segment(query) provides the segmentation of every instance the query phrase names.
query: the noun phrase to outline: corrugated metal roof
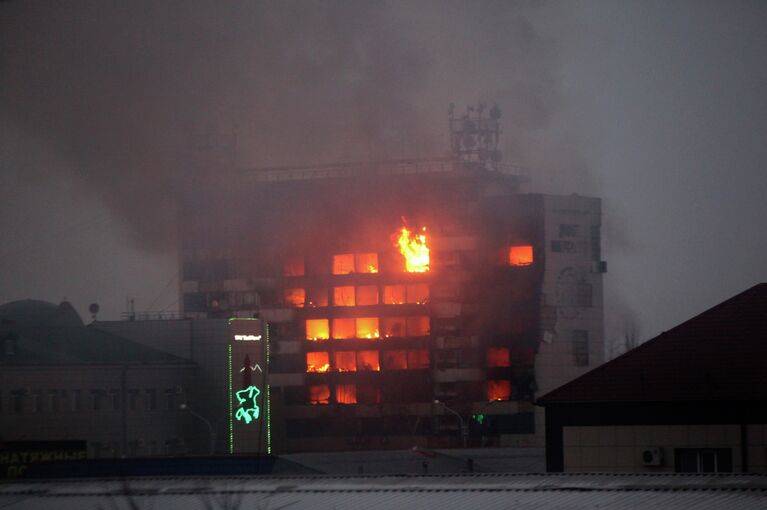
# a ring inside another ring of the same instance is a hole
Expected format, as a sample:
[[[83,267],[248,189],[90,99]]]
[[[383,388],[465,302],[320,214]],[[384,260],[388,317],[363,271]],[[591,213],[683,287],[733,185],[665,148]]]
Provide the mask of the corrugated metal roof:
[[[352,509],[417,508],[446,510],[471,507],[486,509],[514,508],[523,510],[534,509],[656,508],[693,510],[702,509],[761,509],[767,507],[767,477],[763,475],[701,475],[679,474],[658,475],[630,474],[475,474],[471,475],[398,476],[319,476],[162,478],[121,480],[15,481],[0,483],[0,507],[4,509],[25,509],[48,508],[67,509],[123,507],[131,502],[139,508],[186,509],[236,508],[251,509],[306,508],[317,509]]]

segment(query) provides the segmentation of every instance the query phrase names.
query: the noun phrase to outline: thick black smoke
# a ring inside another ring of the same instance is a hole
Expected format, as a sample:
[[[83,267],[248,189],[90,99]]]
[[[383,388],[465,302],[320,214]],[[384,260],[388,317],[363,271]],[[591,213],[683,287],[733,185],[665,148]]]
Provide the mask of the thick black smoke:
[[[173,194],[195,170],[413,157],[442,156],[446,151],[446,107],[453,100],[498,102],[504,110],[506,160],[527,167],[551,167],[565,160],[544,144],[561,101],[561,80],[557,73],[556,46],[536,31],[528,17],[536,13],[536,6],[503,2],[364,2],[135,2],[92,2],[9,3],[1,6],[2,68],[0,87],[2,121],[20,137],[32,137],[52,146],[80,181],[128,225],[135,240],[143,247],[169,247],[173,238]],[[57,168],[36,169],[38,179]]]

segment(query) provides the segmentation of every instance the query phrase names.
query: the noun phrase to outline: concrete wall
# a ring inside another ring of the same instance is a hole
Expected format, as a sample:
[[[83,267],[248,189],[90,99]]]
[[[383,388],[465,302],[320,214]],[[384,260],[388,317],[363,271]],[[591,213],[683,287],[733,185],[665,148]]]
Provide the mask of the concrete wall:
[[[138,365],[125,367],[118,365],[65,366],[3,367],[0,376],[0,438],[7,441],[85,440],[88,444],[88,453],[90,458],[107,457],[160,455],[186,452],[194,427],[177,407],[186,399],[194,378],[194,366]],[[21,395],[21,410],[16,409],[16,395]],[[148,405],[150,392],[154,392],[154,406]],[[80,404],[76,404],[78,391]],[[94,403],[96,398],[100,399],[100,404]]]
[[[569,196],[544,196],[545,271],[544,275],[541,340],[535,366],[537,387],[536,398],[582,375],[604,362],[603,291],[603,273],[599,272],[600,250],[596,250],[591,239],[593,229],[601,229],[601,203],[600,199],[569,195]],[[577,366],[573,331],[586,331],[588,336],[588,364]],[[576,302],[573,292],[581,283],[591,287],[591,298],[589,306]],[[544,408],[536,408],[536,436],[538,446],[544,446]],[[562,235],[561,225],[574,225],[577,232],[573,235]]]

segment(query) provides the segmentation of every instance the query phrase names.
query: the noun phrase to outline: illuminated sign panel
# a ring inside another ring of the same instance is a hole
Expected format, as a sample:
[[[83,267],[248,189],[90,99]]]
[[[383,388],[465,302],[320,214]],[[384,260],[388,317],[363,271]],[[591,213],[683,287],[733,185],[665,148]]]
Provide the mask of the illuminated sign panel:
[[[270,409],[268,379],[268,357],[269,353],[268,330],[264,323],[257,319],[240,319],[234,318],[229,320],[230,342],[228,347],[229,365],[229,399],[230,453],[267,454],[271,452],[270,437]]]

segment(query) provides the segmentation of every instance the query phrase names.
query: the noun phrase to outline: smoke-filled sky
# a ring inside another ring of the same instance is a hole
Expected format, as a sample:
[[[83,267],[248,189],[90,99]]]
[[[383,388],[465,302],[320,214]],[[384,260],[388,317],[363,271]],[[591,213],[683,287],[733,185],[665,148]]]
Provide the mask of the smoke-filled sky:
[[[137,310],[177,310],[173,191],[201,166],[242,167],[442,156],[447,150],[447,106],[484,102],[502,107],[504,162],[521,167],[533,181],[528,191],[593,195],[604,198],[608,336],[620,335],[628,323],[637,323],[646,339],[760,281],[767,280],[765,221],[767,208],[767,2],[644,1],[516,2],[463,1],[319,2],[98,1],[1,2],[0,11],[0,302],[24,298],[69,299],[86,318],[88,303],[99,302],[101,319],[118,318],[128,296],[135,297]]]

